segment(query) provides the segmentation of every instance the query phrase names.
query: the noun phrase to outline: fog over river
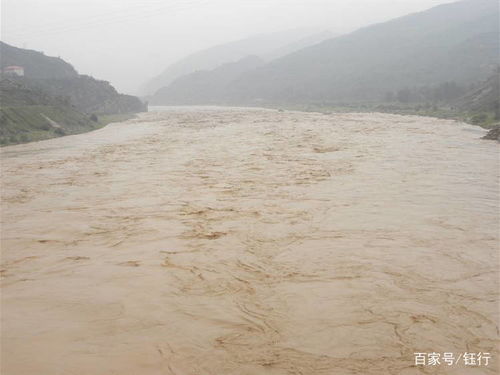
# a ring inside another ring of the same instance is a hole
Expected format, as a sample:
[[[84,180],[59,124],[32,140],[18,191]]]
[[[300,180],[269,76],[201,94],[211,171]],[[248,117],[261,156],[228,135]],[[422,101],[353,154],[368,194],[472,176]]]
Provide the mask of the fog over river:
[[[495,142],[481,140],[484,130],[453,121],[383,114],[325,114],[253,109],[175,108],[141,114],[138,118],[79,135],[2,148],[2,356],[5,375],[245,375],[496,374],[498,370],[498,337],[499,145]],[[462,365],[414,367],[414,352],[488,352],[492,358],[489,366],[467,368]]]

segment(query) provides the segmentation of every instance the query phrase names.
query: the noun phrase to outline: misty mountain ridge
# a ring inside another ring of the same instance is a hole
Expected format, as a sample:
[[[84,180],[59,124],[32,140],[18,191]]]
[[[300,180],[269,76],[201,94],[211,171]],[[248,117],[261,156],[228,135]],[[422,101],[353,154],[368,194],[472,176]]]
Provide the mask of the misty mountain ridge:
[[[496,0],[466,0],[435,7],[423,12],[412,14],[386,22],[366,27],[346,35],[330,39],[294,52],[244,72],[230,83],[224,82],[224,93],[204,87],[205,96],[200,94],[195,77],[176,82],[175,90],[167,87],[159,91],[151,102],[162,104],[222,104],[256,105],[290,103],[334,103],[340,101],[383,101],[387,94],[406,88],[434,86],[447,82],[453,82],[459,85],[467,85],[484,79],[490,75],[498,61],[499,50],[498,7]],[[203,82],[216,81],[215,76],[221,76],[219,71],[211,79],[205,73]]]
[[[209,71],[197,71],[193,73],[182,76],[173,81],[170,85],[159,90],[151,99],[150,103],[154,105],[162,103],[162,98],[166,97],[176,98],[169,104],[198,104],[201,100],[205,104],[211,104],[220,103],[220,98],[224,97],[225,94],[234,80],[239,78],[242,74],[265,64],[265,61],[256,56],[247,56],[235,62],[227,63]]]
[[[268,34],[261,34],[247,38],[214,46],[191,54],[167,67],[160,75],[148,81],[141,89],[145,94],[153,94],[159,89],[168,85],[176,79],[182,76],[199,71],[205,71],[214,69],[224,64],[236,62],[248,56],[257,56],[263,60],[269,61],[305,47],[320,42],[333,36],[333,33],[329,31],[316,31],[308,29],[296,29],[286,31]]]

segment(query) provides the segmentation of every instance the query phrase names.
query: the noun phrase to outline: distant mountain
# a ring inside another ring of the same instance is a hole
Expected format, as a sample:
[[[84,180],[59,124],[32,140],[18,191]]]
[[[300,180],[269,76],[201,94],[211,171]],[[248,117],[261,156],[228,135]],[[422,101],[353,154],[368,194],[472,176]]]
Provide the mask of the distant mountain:
[[[443,82],[470,83],[486,78],[498,62],[499,51],[498,0],[467,0],[438,6],[432,9],[361,29],[353,33],[326,41],[291,54],[243,75],[233,83],[226,95],[240,102],[250,103],[269,102],[288,102],[292,103],[381,100],[387,92],[407,87],[438,84]]]
[[[287,31],[269,34],[263,34],[248,38],[212,47],[192,54],[167,67],[159,76],[155,77],[146,83],[142,89],[145,95],[150,95],[155,93],[159,89],[167,86],[176,79],[184,75],[203,70],[211,70],[223,64],[235,62],[247,56],[254,55],[264,60],[269,61],[276,58],[326,39],[332,36],[331,32],[324,31],[320,32],[302,29],[296,29]]]
[[[262,59],[268,62],[279,58],[300,50],[307,47],[317,44],[321,42],[332,38],[336,36],[333,32],[329,31],[323,31],[303,37],[276,49],[274,49],[268,53],[267,53],[262,56]]]
[[[342,102],[384,101],[387,96],[400,90],[424,88],[428,91],[443,85],[462,87],[486,78],[498,62],[499,50],[499,13],[497,0],[466,0],[438,6],[431,9],[360,29],[350,34],[330,39],[302,49],[245,72],[231,82],[224,84],[224,92],[207,92],[203,98],[198,93],[187,102],[199,104],[210,103],[255,105],[272,104],[297,104],[312,103],[321,105]],[[183,94],[176,97],[173,89],[161,90],[172,92],[162,104],[181,103],[190,91],[194,95],[195,87],[191,79],[176,83],[175,91]]]
[[[68,134],[73,134],[91,130],[103,125],[98,116],[141,112],[147,110],[147,106],[136,97],[120,94],[107,82],[97,80],[89,76],[79,75],[71,65],[59,58],[45,56],[43,53],[14,47],[0,41],[0,64],[2,68],[13,65],[24,67],[24,76],[14,76],[2,73],[0,77],[0,144],[10,144],[42,139]]]
[[[181,77],[173,81],[170,85],[159,90],[150,100],[151,105],[164,103],[173,104],[196,104],[200,103],[207,104],[212,104],[211,98],[214,98],[213,103],[220,103],[220,98],[223,98],[228,89],[228,86],[243,73],[255,68],[264,64],[264,61],[256,56],[248,56],[236,62],[224,64],[210,71],[198,71]]]

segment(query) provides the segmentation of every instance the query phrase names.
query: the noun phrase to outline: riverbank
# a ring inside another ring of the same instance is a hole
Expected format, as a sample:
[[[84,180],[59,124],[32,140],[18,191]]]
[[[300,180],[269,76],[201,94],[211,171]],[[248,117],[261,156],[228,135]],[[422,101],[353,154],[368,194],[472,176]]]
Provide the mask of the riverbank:
[[[2,126],[0,133],[0,145],[3,146],[39,141],[69,135],[80,134],[98,129],[110,123],[124,121],[133,118],[136,113],[103,115],[90,115],[82,113],[71,107],[64,106],[31,105],[33,106],[0,107],[0,122]]]

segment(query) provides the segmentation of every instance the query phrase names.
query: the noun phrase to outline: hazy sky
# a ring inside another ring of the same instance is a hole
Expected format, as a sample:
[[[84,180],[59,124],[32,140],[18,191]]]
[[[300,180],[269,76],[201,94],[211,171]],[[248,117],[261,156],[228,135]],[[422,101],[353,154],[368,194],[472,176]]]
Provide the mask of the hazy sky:
[[[2,40],[16,46],[42,51],[49,55],[60,56],[74,65],[79,72],[107,80],[123,92],[134,93],[145,80],[160,73],[166,66],[189,53],[221,43],[257,34],[301,27],[323,28],[335,31],[345,31],[410,13],[423,10],[442,3],[448,3],[453,0],[2,0]]]

